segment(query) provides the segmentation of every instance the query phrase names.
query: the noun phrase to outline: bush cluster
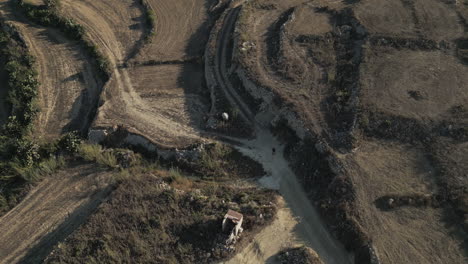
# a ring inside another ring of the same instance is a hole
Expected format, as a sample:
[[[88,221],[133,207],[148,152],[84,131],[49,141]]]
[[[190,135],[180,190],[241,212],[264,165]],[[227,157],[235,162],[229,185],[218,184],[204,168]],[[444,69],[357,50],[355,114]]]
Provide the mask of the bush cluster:
[[[14,27],[1,24],[2,28],[9,28],[0,32],[0,55],[5,59],[6,63],[4,69],[7,75],[7,81],[8,89],[7,102],[10,108],[10,116],[0,131],[0,171],[1,175],[10,175],[8,168],[12,167],[10,163],[14,162],[22,166],[31,166],[38,158],[37,150],[38,146],[26,138],[27,135],[38,112],[38,109],[35,102],[38,92],[39,83],[37,79],[37,73],[34,68],[34,58],[30,55],[20,41],[13,36],[16,31]]]
[[[3,129],[2,134],[9,137],[16,138],[21,138],[29,129],[38,111],[35,101],[38,92],[39,83],[37,79],[37,72],[33,69],[34,60],[21,45],[13,40],[11,34],[3,30],[0,34],[0,55],[5,58],[7,62],[4,69],[8,77],[8,90],[7,101],[11,108],[11,114]]]
[[[140,4],[144,7],[145,11],[146,21],[147,27],[149,27],[148,33],[145,37],[145,41],[147,42],[151,42],[151,38],[155,35],[156,17],[154,12],[151,8],[146,0],[140,0]]]
[[[4,69],[7,75],[7,101],[9,108],[9,118],[0,130],[0,191],[0,213],[6,212],[10,208],[15,205],[26,183],[34,180],[58,168],[62,163],[57,160],[53,154],[60,148],[71,152],[75,147],[77,143],[73,135],[67,135],[57,143],[40,146],[29,138],[30,130],[39,110],[36,104],[39,85],[37,72],[34,67],[35,59],[29,53],[14,27],[7,24],[1,24],[0,39],[0,56],[6,61]]]

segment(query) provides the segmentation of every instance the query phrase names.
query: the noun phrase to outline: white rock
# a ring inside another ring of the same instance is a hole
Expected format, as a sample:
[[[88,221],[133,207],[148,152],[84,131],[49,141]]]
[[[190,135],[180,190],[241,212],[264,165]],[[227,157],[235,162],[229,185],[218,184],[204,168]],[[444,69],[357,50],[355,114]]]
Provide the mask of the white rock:
[[[224,121],[228,121],[229,120],[229,116],[225,111],[223,114],[222,112],[222,117]]]

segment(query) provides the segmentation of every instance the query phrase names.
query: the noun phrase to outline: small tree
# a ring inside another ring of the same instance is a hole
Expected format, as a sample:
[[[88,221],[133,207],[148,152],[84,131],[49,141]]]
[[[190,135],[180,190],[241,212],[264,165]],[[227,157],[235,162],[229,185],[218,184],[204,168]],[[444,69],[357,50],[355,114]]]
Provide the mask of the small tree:
[[[70,153],[77,153],[80,145],[81,144],[81,140],[79,136],[78,136],[76,132],[70,132],[61,137],[61,138],[58,143],[58,145],[59,149]]]
[[[61,0],[44,0],[44,1],[46,8],[54,12],[57,12],[61,7]]]

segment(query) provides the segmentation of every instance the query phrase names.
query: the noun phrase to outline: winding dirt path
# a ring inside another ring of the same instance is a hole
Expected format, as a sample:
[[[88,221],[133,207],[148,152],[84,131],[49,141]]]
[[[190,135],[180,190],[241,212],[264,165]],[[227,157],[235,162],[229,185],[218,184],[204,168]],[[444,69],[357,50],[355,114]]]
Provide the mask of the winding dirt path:
[[[232,84],[229,80],[227,72],[226,61],[227,54],[228,50],[228,42],[233,40],[231,38],[235,23],[237,18],[240,11],[240,7],[233,9],[229,10],[226,16],[224,21],[224,25],[219,34],[217,44],[216,50],[217,50],[215,62],[215,73],[216,81],[221,87],[229,101],[234,105],[239,105],[240,114],[243,119],[249,123],[254,123],[255,116],[250,109],[243,101],[241,97],[235,90]]]
[[[346,251],[342,245],[331,236],[316,210],[310,202],[296,176],[289,167],[289,165],[282,153],[284,148],[269,131],[258,129],[256,139],[248,141],[246,140],[236,140],[243,144],[240,146],[235,146],[239,151],[263,165],[268,175],[260,179],[260,184],[264,187],[279,190],[286,203],[285,207],[280,208],[278,219],[254,238],[254,248],[252,245],[246,248],[228,263],[263,263],[268,260],[270,262],[272,257],[285,247],[299,243],[304,244],[314,249],[325,263],[330,264],[339,264],[352,263],[352,256]],[[276,148],[276,154],[272,154],[272,148]],[[269,232],[274,232],[274,240]]]
[[[283,147],[269,131],[256,122],[251,110],[243,102],[240,96],[227,78],[226,56],[230,56],[226,50],[227,43],[231,40],[232,29],[238,9],[232,9],[227,16],[216,47],[217,51],[215,61],[217,76],[216,80],[219,87],[224,90],[226,96],[230,102],[238,107],[248,120],[252,120],[256,130],[256,138],[250,141],[244,140],[232,139],[242,144],[235,147],[245,155],[250,157],[263,165],[269,176],[262,178],[260,184],[268,188],[278,189],[284,198],[287,207],[280,209],[278,220],[259,234],[251,245],[246,248],[228,263],[260,263],[268,261],[288,243],[300,242],[314,249],[325,263],[332,264],[351,263],[352,258],[349,254],[329,233],[316,210],[312,205],[303,190],[295,175],[291,170],[283,154]],[[276,148],[276,154],[272,154],[272,148]],[[273,236],[268,232],[274,232]]]
[[[85,54],[78,44],[68,41],[62,34],[55,30],[34,25],[12,11],[9,2],[5,1],[0,3],[0,13],[9,22],[13,23],[21,33],[25,40],[31,53],[36,59],[36,66],[39,73],[39,80],[41,84],[39,88],[39,102],[40,112],[34,127],[36,136],[48,139],[55,138],[65,131],[70,130],[85,130],[89,124],[90,113],[96,104],[99,93],[99,86],[93,74],[94,70]]]

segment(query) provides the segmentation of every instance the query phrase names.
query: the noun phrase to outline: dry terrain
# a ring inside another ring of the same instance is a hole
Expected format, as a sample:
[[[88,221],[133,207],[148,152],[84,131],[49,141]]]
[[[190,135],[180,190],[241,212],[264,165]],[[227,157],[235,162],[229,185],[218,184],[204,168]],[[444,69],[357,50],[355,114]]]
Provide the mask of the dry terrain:
[[[35,131],[34,136],[39,138],[50,139],[59,137],[62,133],[75,130],[82,131],[88,129],[93,117],[92,112],[95,107],[99,93],[99,83],[95,77],[94,70],[82,49],[75,43],[68,40],[60,33],[54,29],[42,28],[27,20],[19,14],[13,12],[7,1],[0,3],[3,17],[17,26],[28,46],[31,53],[36,59],[36,65],[39,76],[40,87],[39,92],[38,105],[41,111],[34,127]]]
[[[444,208],[423,208],[403,207],[394,211],[382,211],[375,207],[374,201],[383,195],[392,194],[402,194],[417,193],[428,194],[434,192],[437,187],[435,183],[435,170],[424,155],[424,150],[410,145],[399,145],[371,141],[362,143],[362,148],[353,155],[346,158],[352,171],[351,177],[357,191],[357,209],[362,218],[362,224],[371,236],[380,256],[382,263],[463,263],[463,255],[460,242],[453,238],[451,234],[455,230],[444,225]]]
[[[408,1],[322,1],[257,1],[244,5],[240,14],[236,31],[238,38],[237,57],[239,64],[252,82],[273,91],[305,124],[313,136],[325,141],[331,146],[331,154],[340,165],[341,171],[350,182],[353,195],[346,202],[355,208],[352,214],[359,226],[367,233],[383,263],[463,263],[466,256],[463,250],[463,212],[466,202],[468,179],[464,171],[466,156],[468,85],[466,63],[460,55],[461,40],[466,39],[466,6],[458,1]],[[388,210],[378,209],[376,202],[380,197],[388,196],[419,195],[449,197],[449,202],[441,206],[418,207],[412,206]],[[303,173],[307,183],[321,182],[312,171]],[[323,194],[310,196],[323,202]],[[327,206],[320,202],[325,213]],[[302,156],[293,152],[292,157]]]
[[[206,109],[206,97],[202,90],[204,81],[201,77],[201,66],[196,62],[190,63],[176,62],[186,56],[201,56],[200,52],[203,48],[203,40],[207,36],[194,37],[203,27],[201,20],[206,22],[207,12],[206,8],[198,11],[190,6],[180,5],[175,9],[176,4],[171,1],[156,5],[149,1],[157,17],[154,39],[136,54],[137,42],[142,41],[142,30],[137,22],[143,20],[141,7],[131,1],[120,1],[116,4],[112,1],[93,2],[81,1],[70,1],[65,4],[65,13],[81,23],[89,32],[89,37],[110,59],[112,66],[112,77],[105,87],[101,99],[103,104],[99,107],[97,116],[93,124],[93,128],[107,128],[123,124],[129,131],[140,135],[162,147],[183,147],[200,141],[199,132]],[[193,23],[186,23],[177,16],[171,15],[171,10],[187,13],[183,10],[190,10]],[[137,55],[132,67],[127,69],[126,64],[133,55]],[[167,65],[168,57],[157,57],[163,49],[172,58]],[[198,49],[186,53],[185,48],[189,45]],[[194,3],[195,7],[209,6],[209,2],[203,5]],[[101,10],[106,10],[106,15],[100,14]],[[169,34],[173,37],[163,37]],[[175,50],[171,54],[170,49]]]
[[[0,259],[0,263],[37,263],[47,256],[58,241],[62,240],[75,230],[95,210],[110,191],[110,174],[96,168],[95,164],[76,164],[42,181],[21,203],[8,213],[0,218]]]
[[[202,56],[209,33],[210,17],[209,13],[211,9],[217,1],[213,0],[193,0],[187,1],[183,0],[165,1],[148,0],[148,4],[154,12],[156,17],[155,36],[152,42],[146,45],[139,54],[137,60],[142,61],[154,60],[162,62],[167,61],[181,61],[195,57]]]
[[[120,185],[94,215],[49,256],[45,263],[86,263],[90,262],[107,263],[212,263],[233,255],[234,252],[223,249],[222,218],[228,208],[234,208],[244,214],[244,230],[240,239],[234,248],[241,248],[263,226],[271,222],[276,210],[275,202],[276,196],[274,191],[251,188],[240,188],[206,182],[195,182],[164,170],[157,170],[148,175],[136,175],[123,181]],[[169,178],[174,177],[171,184]],[[260,213],[263,217],[259,218]]]
[[[0,17],[16,26],[29,51],[34,58],[40,84],[37,101],[40,111],[28,141],[50,143],[65,132],[77,130],[83,135],[101,130],[123,132],[128,143],[150,142],[160,158],[172,157],[161,162],[169,169],[154,176],[126,178],[107,202],[111,189],[111,173],[89,164],[76,164],[46,178],[27,195],[21,203],[0,219],[0,263],[36,263],[48,256],[49,263],[120,262],[204,263],[234,257],[227,263],[278,263],[278,254],[291,247],[311,247],[325,263],[465,263],[467,258],[468,161],[468,0],[248,0],[118,0],[61,0],[55,14],[82,26],[84,39],[72,42],[61,29],[37,25],[5,0],[0,2]],[[238,245],[238,251],[221,252],[213,249],[221,213],[234,205],[246,215],[245,236]],[[109,81],[102,83],[93,53],[82,47],[87,40],[108,61]],[[0,57],[0,126],[8,116],[4,59]],[[95,148],[98,153],[123,175],[136,176],[120,162],[123,158]],[[33,164],[52,146],[20,145],[19,154],[30,155]],[[277,216],[271,206],[272,191],[258,191],[259,187],[277,190],[281,196]],[[230,155],[219,145],[203,145],[215,138],[236,148]],[[0,159],[0,180],[8,179],[3,170],[12,162]],[[225,160],[231,156],[242,169],[232,168]],[[34,0],[38,13],[47,1]],[[179,172],[177,165],[195,175],[188,177]],[[229,112],[229,119],[222,121],[220,112]],[[141,150],[153,161],[157,154]],[[233,157],[241,153],[245,156],[238,160]]]

